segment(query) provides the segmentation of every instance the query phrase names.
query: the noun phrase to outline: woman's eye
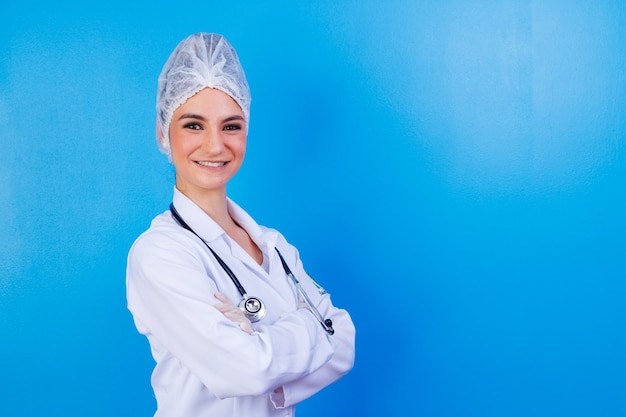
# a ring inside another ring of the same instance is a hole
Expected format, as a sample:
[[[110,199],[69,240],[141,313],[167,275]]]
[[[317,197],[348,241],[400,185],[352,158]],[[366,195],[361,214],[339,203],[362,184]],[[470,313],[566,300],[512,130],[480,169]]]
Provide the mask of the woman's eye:
[[[201,126],[199,124],[195,123],[190,123],[183,126],[187,129],[196,130],[200,130],[201,128]]]
[[[229,124],[224,127],[224,130],[232,131],[237,130],[241,130],[241,125],[237,124]]]

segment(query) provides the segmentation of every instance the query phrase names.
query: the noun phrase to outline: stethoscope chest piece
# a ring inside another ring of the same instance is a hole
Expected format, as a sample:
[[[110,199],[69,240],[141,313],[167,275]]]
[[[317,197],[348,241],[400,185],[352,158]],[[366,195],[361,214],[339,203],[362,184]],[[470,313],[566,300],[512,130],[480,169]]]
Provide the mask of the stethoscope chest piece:
[[[259,298],[245,296],[239,304],[239,307],[244,313],[249,320],[254,323],[260,321],[264,317],[266,312],[265,305]]]

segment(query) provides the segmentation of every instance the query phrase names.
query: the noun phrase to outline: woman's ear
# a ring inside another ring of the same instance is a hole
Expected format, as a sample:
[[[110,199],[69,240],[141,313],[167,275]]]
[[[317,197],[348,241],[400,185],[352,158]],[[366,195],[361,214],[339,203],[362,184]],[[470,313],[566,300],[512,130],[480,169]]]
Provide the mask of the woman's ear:
[[[157,117],[156,124],[156,133],[155,131],[157,142],[158,144],[161,149],[167,149],[163,132],[160,121],[159,121]]]

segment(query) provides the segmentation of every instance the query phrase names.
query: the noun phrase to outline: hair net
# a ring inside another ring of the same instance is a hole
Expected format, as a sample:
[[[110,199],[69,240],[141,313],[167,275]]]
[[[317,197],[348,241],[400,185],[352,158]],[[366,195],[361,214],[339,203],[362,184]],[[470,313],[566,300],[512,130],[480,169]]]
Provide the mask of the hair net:
[[[169,129],[172,116],[176,109],[201,90],[208,87],[218,89],[232,97],[242,109],[247,124],[248,123],[251,98],[248,84],[235,50],[224,37],[218,34],[204,33],[198,33],[190,36],[179,43],[166,62],[158,79],[157,101],[156,105],[157,113],[158,144],[161,151],[171,158],[171,152],[169,140]]]

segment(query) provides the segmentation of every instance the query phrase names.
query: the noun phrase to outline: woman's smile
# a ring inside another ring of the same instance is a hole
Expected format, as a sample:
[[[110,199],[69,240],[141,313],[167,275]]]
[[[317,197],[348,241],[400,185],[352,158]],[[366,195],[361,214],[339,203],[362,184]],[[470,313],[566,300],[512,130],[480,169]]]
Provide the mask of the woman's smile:
[[[206,161],[195,161],[196,164],[207,167],[220,167],[224,166],[229,162],[224,161],[220,162]]]

